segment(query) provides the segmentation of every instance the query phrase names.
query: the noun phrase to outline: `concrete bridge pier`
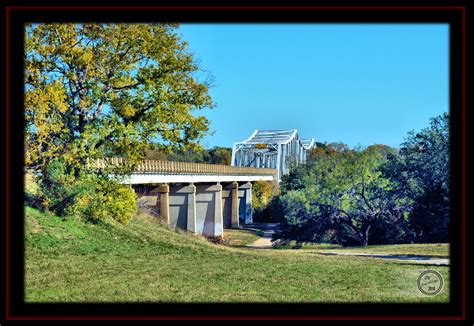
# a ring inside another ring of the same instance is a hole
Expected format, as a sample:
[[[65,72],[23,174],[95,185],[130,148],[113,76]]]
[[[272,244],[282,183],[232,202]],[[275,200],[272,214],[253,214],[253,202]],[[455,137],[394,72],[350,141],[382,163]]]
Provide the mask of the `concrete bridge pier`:
[[[167,184],[162,184],[150,192],[154,193],[158,193],[159,211],[160,216],[163,220],[165,222],[169,225],[170,224],[169,199],[169,185]]]
[[[187,231],[195,233],[197,233],[196,209],[196,186],[192,183],[190,183],[188,187],[189,191],[188,193],[187,214]]]
[[[223,236],[224,233],[222,199],[222,186],[219,182],[214,184],[198,184],[196,187],[195,203],[196,207],[196,213],[195,217],[197,222],[197,227],[196,234],[202,234],[209,237],[216,237]]]
[[[239,200],[240,198],[239,207],[239,211],[240,219],[243,224],[249,224],[253,223],[252,208],[252,185],[249,181],[239,187]]]
[[[239,220],[239,193],[238,195],[239,187],[238,182],[234,181],[231,186],[232,190],[231,197],[232,202],[231,211],[231,227],[234,228],[239,228],[240,225]]]
[[[212,183],[168,183],[151,186],[137,185],[135,189],[139,196],[139,200],[147,206],[155,214],[159,215],[160,219],[172,229],[182,229],[196,234],[200,234],[211,237],[224,236],[224,228],[238,228],[243,224],[252,223],[252,186],[250,182],[241,184],[235,181],[222,184],[220,182]]]

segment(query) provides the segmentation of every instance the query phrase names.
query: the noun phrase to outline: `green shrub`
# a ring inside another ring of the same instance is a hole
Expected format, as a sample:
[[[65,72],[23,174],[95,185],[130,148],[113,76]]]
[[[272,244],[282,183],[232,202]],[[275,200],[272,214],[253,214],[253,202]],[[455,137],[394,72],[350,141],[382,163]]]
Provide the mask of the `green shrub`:
[[[252,201],[254,221],[257,222],[273,222],[277,221],[276,217],[273,214],[273,202],[277,197],[280,192],[278,183],[271,181],[257,181],[253,184],[252,193]]]
[[[76,200],[69,210],[69,215],[77,215],[91,221],[101,221],[114,220],[125,224],[129,222],[136,213],[137,209],[136,196],[135,192],[130,187],[120,184],[116,181],[100,176],[95,176],[84,182],[90,186],[78,195]]]
[[[109,221],[113,220],[123,223],[128,223],[134,216],[137,208],[135,192],[129,187],[109,178],[108,175],[99,172],[91,173],[81,173],[79,177],[67,172],[66,165],[59,159],[51,162],[40,177],[39,191],[41,200],[41,205],[44,210],[51,211],[60,216],[77,216],[90,221]]]
[[[66,165],[64,161],[60,159],[56,159],[51,161],[39,176],[39,195],[41,208],[53,212],[58,216],[62,216],[66,215],[66,209],[72,205],[78,192],[76,187],[74,174],[66,172]]]

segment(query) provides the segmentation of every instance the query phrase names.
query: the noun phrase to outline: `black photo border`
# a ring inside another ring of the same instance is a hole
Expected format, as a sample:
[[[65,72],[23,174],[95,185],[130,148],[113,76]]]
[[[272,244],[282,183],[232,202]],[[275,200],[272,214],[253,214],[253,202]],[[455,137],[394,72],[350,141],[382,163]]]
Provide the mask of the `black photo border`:
[[[466,8],[461,0],[455,5],[428,6],[424,5],[342,6],[120,6],[5,6],[6,86],[5,90],[6,156],[5,280],[5,314],[0,310],[7,320],[104,320],[219,319],[243,320],[251,319],[370,320],[466,320],[466,203],[465,199],[466,183]],[[239,303],[225,304],[216,303],[208,304],[170,304],[106,303],[102,304],[76,303],[25,303],[24,298],[23,165],[23,27],[25,22],[54,22],[60,22],[164,22],[171,21],[175,22],[238,23],[258,22],[305,23],[446,23],[450,25],[450,97],[452,197],[451,203],[450,288],[450,302],[446,304],[426,304],[422,303],[404,304],[381,303],[353,304],[340,303],[282,304]]]

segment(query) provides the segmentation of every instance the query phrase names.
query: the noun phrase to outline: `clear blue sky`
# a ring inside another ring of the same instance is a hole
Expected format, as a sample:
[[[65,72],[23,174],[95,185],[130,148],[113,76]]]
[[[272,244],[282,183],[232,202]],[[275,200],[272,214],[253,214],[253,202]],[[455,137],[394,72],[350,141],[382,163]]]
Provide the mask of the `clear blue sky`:
[[[326,142],[342,141],[352,147],[357,145],[366,146],[377,143],[398,147],[409,130],[419,130],[428,126],[430,118],[449,110],[449,26],[445,24],[181,24],[180,32],[189,45],[200,65],[214,76],[214,87],[209,91],[217,105],[216,109],[200,111],[212,121],[210,127],[214,134],[206,137],[202,143],[206,147],[220,146],[231,147],[233,142],[245,140],[256,129],[297,129],[302,138],[314,137],[317,141]]]

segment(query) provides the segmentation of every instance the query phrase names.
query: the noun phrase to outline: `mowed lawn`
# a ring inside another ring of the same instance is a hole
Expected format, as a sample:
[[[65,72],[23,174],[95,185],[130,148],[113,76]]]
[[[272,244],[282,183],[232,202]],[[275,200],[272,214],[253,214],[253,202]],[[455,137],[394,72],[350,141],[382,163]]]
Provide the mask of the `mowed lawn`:
[[[85,223],[76,219],[63,220],[26,206],[25,210],[26,256],[25,293],[27,302],[299,302],[449,302],[449,267],[414,265],[394,261],[357,257],[342,257],[318,255],[310,250],[260,250],[211,243],[201,237],[172,231],[158,224],[150,217],[138,216],[128,226]],[[418,290],[416,282],[419,274],[428,268],[434,269],[442,274],[445,284],[443,290],[436,296],[426,296]],[[253,240],[253,236],[238,235],[240,246]]]

